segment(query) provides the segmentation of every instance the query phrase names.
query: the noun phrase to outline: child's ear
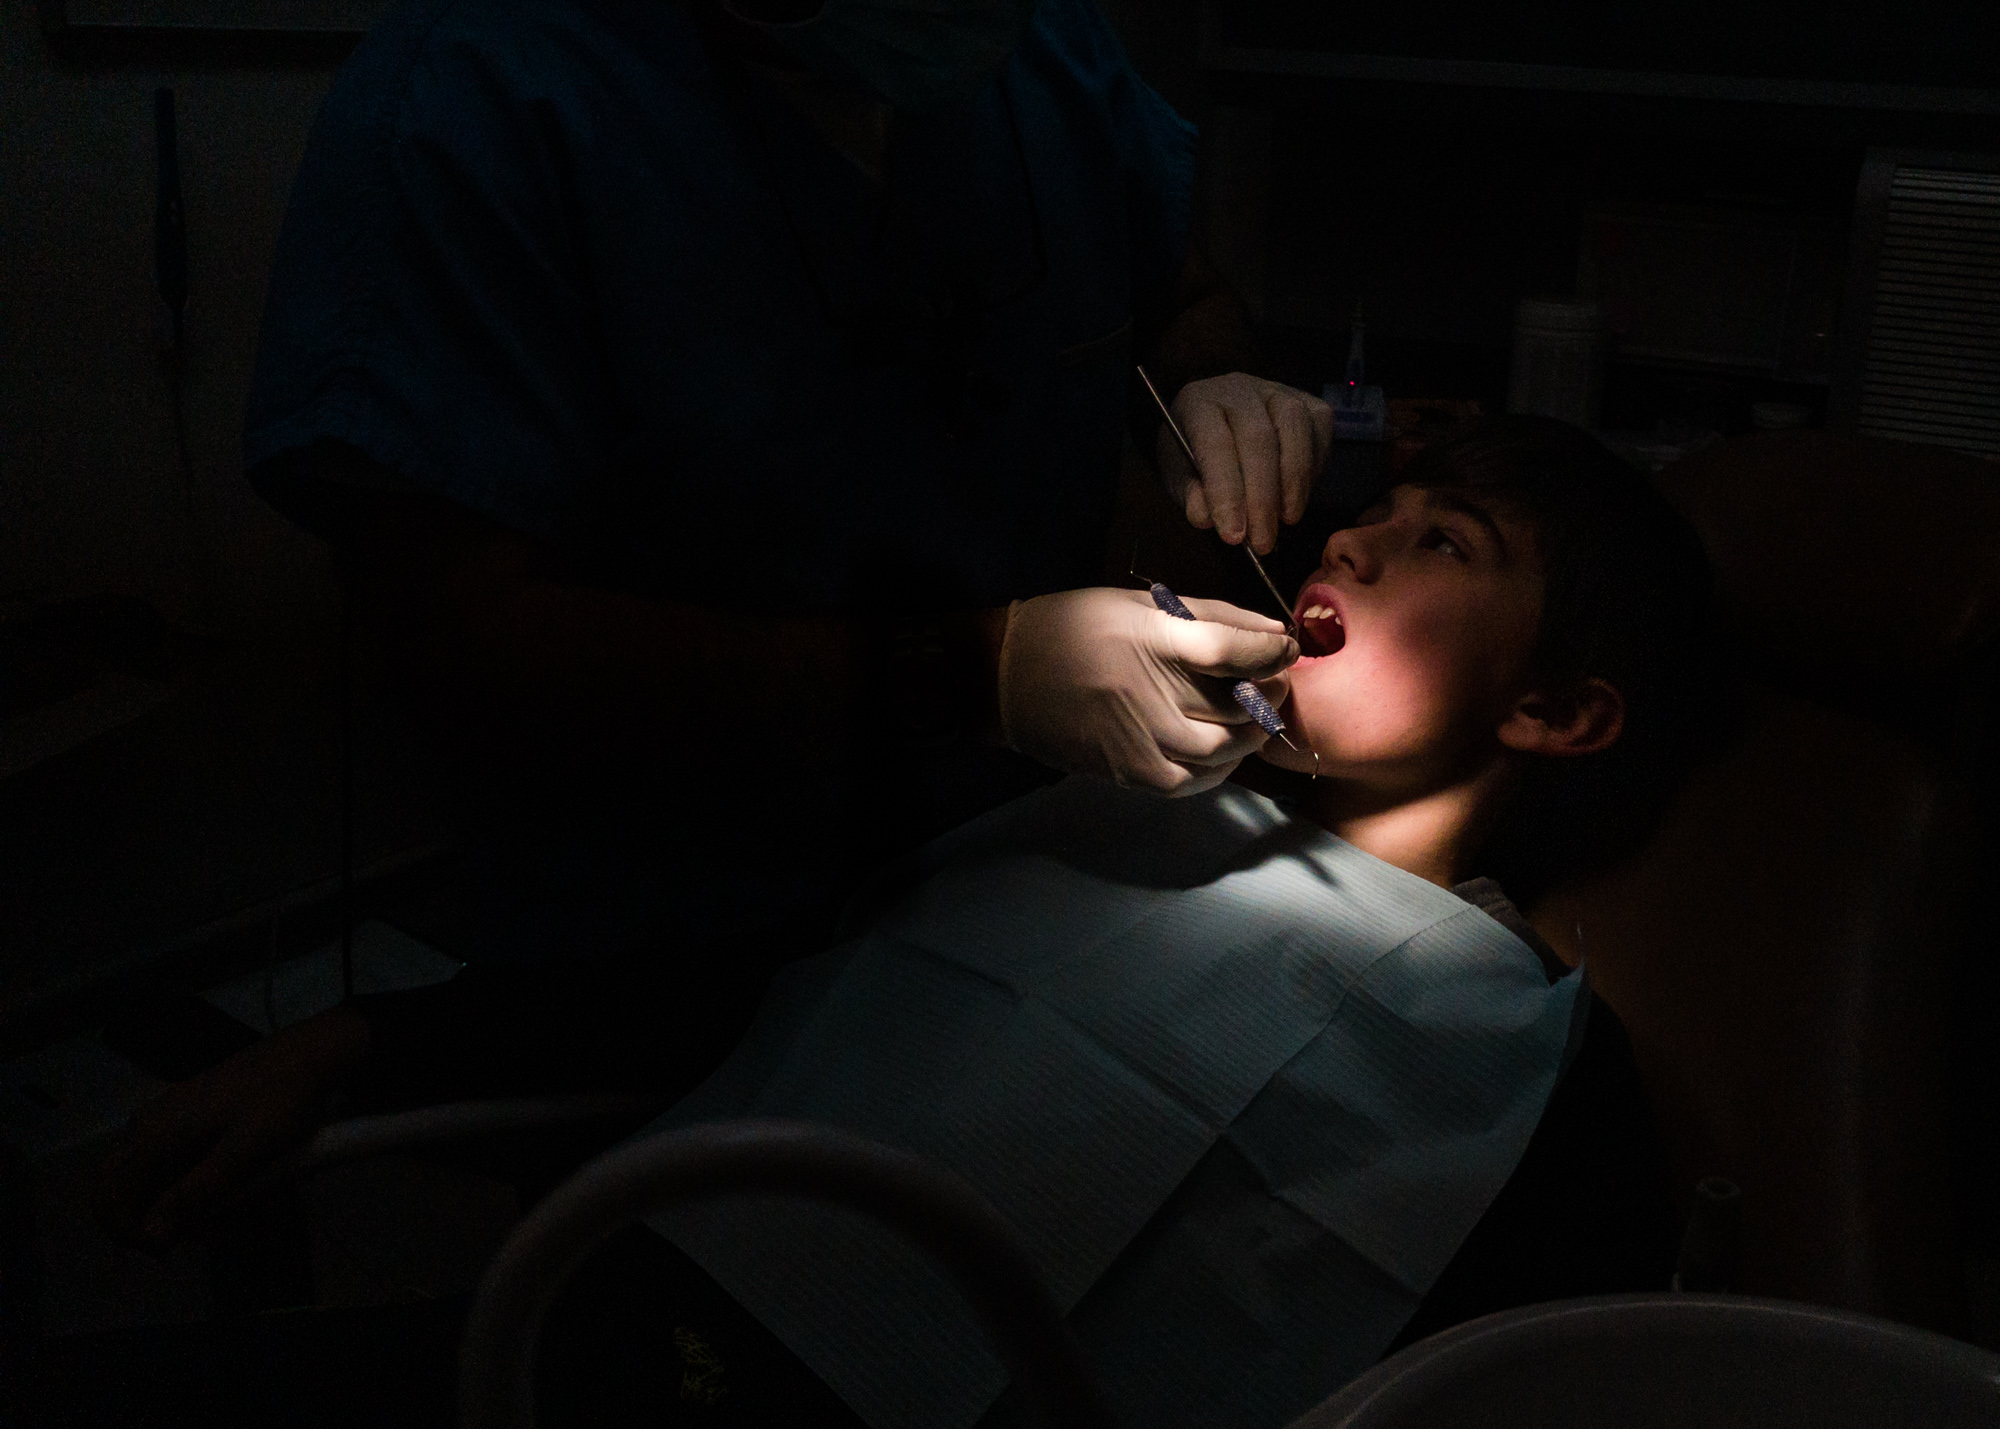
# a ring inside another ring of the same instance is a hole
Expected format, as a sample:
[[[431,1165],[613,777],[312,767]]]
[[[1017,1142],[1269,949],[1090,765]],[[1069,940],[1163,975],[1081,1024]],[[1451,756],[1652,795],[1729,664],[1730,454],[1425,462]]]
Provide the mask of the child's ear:
[[[1612,745],[1621,735],[1625,718],[1625,704],[1619,691],[1602,679],[1589,677],[1561,698],[1542,692],[1532,693],[1520,700],[1499,727],[1498,736],[1503,745],[1518,752],[1557,757],[1570,757],[1596,753]]]

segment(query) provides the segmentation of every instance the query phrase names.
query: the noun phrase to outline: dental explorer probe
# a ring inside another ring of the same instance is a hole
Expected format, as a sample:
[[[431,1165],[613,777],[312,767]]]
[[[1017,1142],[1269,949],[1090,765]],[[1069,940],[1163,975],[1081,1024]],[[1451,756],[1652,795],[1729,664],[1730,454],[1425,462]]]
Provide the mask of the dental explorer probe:
[[[1171,412],[1143,365],[1136,365],[1136,369],[1167,425],[1188,459],[1191,468],[1199,479],[1200,465],[1186,436]],[[1263,583],[1281,612],[1288,633],[1296,639],[1301,633],[1289,603],[1282,596],[1269,576],[1246,536],[1242,547]]]

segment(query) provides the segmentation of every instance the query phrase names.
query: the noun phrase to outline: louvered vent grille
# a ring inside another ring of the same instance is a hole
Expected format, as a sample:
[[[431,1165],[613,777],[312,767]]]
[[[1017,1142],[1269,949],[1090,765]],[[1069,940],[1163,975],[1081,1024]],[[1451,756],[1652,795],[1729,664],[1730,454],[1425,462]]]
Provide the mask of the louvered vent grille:
[[[2000,174],[1906,167],[1897,169],[1890,185],[1861,392],[1860,430],[1885,437],[1942,445],[2000,458]]]

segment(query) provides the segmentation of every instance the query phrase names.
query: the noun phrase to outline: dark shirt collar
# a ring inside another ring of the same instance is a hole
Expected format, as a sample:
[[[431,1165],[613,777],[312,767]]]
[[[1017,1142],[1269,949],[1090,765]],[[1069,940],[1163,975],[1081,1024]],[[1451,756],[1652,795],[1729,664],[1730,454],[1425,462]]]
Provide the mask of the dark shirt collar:
[[[1455,895],[1479,908],[1524,942],[1539,958],[1551,983],[1557,981],[1571,970],[1550,945],[1519,911],[1496,881],[1488,877],[1478,877],[1455,886],[1451,890]]]

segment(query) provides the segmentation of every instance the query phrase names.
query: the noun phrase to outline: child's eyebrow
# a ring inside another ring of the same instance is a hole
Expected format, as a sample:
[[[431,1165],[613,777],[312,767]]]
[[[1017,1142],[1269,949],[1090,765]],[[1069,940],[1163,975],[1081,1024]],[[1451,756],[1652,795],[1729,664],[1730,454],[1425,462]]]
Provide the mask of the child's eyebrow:
[[[1503,560],[1510,555],[1508,543],[1499,525],[1488,511],[1468,498],[1447,488],[1431,488],[1425,494],[1428,502],[1432,505],[1467,517],[1482,526],[1497,548]]]

